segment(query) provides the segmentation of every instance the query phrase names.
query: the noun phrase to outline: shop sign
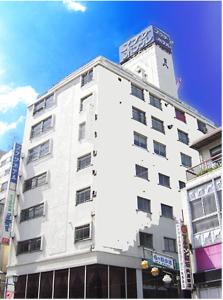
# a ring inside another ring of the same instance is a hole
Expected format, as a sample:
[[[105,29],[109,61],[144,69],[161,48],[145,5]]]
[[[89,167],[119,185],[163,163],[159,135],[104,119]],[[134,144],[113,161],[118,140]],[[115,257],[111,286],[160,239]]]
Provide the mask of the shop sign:
[[[169,257],[165,256],[155,253],[153,253],[153,262],[166,267],[169,268],[174,269],[174,259]]]
[[[181,286],[182,290],[192,290],[192,274],[191,270],[190,253],[189,243],[187,226],[181,223],[176,223],[177,239],[178,251],[179,265],[181,282]]]

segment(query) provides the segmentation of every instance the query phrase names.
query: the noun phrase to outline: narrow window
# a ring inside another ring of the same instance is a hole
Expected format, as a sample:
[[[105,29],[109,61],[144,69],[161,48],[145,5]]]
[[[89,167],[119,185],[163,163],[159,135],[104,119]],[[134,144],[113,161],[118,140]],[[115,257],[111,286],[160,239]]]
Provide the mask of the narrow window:
[[[198,128],[198,130],[204,133],[204,134],[207,133],[207,129],[206,124],[199,120],[197,120]]]
[[[145,198],[141,197],[138,196],[137,198],[138,210],[145,211],[143,212],[151,213],[150,200]]]
[[[86,96],[82,98],[81,97],[80,104],[80,111],[85,111],[86,108],[89,103],[89,102],[91,99],[93,94],[90,94]]]
[[[83,124],[82,122],[79,126],[79,141],[83,140],[85,137],[86,125],[85,121]]]
[[[143,232],[139,232],[140,246],[142,246],[146,248],[151,248],[149,249],[153,248],[153,238],[152,234],[150,234]]]
[[[176,119],[177,119],[185,123],[186,123],[186,119],[185,112],[182,111],[176,108],[175,109],[175,113]]]
[[[48,153],[49,155],[50,146],[50,142],[48,139],[48,141],[41,144],[29,150],[28,155],[28,160],[26,161],[30,162],[40,158],[47,155]]]
[[[21,211],[20,218],[20,222],[21,222],[35,218],[43,216],[44,212],[44,204],[42,202],[41,204],[22,210]]]
[[[90,70],[82,75],[81,78],[81,86],[83,86],[87,84],[89,82],[93,80],[93,69]]]
[[[85,168],[89,166],[90,166],[91,162],[91,153],[90,153],[88,154],[87,154],[79,158],[78,157],[77,167],[78,165],[78,170],[84,169]]]
[[[179,141],[181,141],[183,143],[188,145],[189,143],[189,141],[188,134],[178,129],[178,137]]]
[[[153,95],[150,94],[150,104],[155,107],[161,110],[162,110],[161,100],[157,97]]]
[[[17,255],[25,253],[27,253],[41,250],[41,237],[40,237],[32,239],[23,241],[19,241],[17,245]]]
[[[47,98],[42,99],[34,104],[33,115],[35,115],[40,112],[46,109],[52,107],[55,102],[54,95],[50,95],[50,96],[45,97]]]
[[[37,187],[43,185],[47,183],[47,172],[45,172],[41,174],[26,180],[25,179],[23,190],[24,192]]]
[[[158,174],[159,176],[159,184],[166,187],[170,187],[170,177],[160,173]]]
[[[176,240],[171,238],[164,237],[164,247],[165,251],[170,252],[176,252]]]
[[[180,190],[184,188],[185,188],[186,185],[185,182],[181,181],[179,181],[179,188]]]
[[[161,156],[166,157],[166,145],[160,143],[156,141],[153,141],[154,145],[154,153],[155,153]]]
[[[80,226],[75,228],[75,242],[81,241],[82,240],[89,239],[90,237],[90,224],[85,224],[87,225]]]
[[[141,99],[142,100],[144,100],[144,94],[143,89],[142,89],[135,85],[131,84],[131,94]]]
[[[89,187],[86,188],[81,190],[78,190],[76,193],[76,205],[78,205],[85,202],[90,201],[91,188]]]
[[[181,162],[184,167],[191,167],[192,165],[192,161],[191,157],[183,153],[179,153],[181,154]]]
[[[134,132],[134,144],[145,149],[147,149],[147,137],[144,136],[136,132]]]
[[[146,116],[145,112],[142,111],[134,107],[132,107],[132,115],[133,119],[146,125]]]
[[[141,178],[149,180],[148,179],[148,168],[146,168],[142,166],[136,164],[135,166],[136,170],[136,176]]]
[[[160,120],[154,117],[152,117],[152,128],[160,132],[165,133],[164,128],[164,126],[163,121]]]
[[[167,218],[173,218],[173,207],[163,204],[161,204],[161,210],[162,216],[166,217]]]

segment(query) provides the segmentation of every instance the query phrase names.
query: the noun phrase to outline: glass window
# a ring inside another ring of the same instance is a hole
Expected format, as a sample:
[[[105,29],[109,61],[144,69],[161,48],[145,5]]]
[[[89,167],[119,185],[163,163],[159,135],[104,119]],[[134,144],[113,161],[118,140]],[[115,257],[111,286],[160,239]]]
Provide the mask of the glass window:
[[[88,265],[87,268],[86,292],[86,298],[95,298],[99,299],[104,298],[108,298],[108,266],[106,265],[94,264],[96,265]]]
[[[136,269],[128,268],[127,269],[127,294],[126,298],[129,299],[133,298],[137,298],[137,293],[136,276]]]
[[[81,97],[80,104],[80,111],[85,111],[86,108],[89,103],[89,102],[91,99],[93,94],[92,93],[88,95],[82,98]]]
[[[93,69],[90,70],[82,75],[81,78],[81,86],[83,86],[87,84],[89,82],[93,80]]]
[[[50,142],[48,139],[48,141],[41,144],[29,150],[28,155],[28,162],[30,162],[47,155],[49,153],[50,147]]]
[[[153,238],[152,234],[147,233],[143,232],[139,232],[140,246],[142,246],[146,248],[153,248]]]
[[[213,157],[218,155],[221,154],[222,151],[221,146],[222,145],[219,145],[211,149],[210,150],[210,156]]]
[[[197,120],[198,127],[198,131],[199,130],[204,133],[208,133],[207,132],[206,124],[199,120]]]
[[[146,179],[148,179],[148,168],[146,168],[142,166],[136,164],[135,166],[136,170],[136,176]]]
[[[40,237],[32,239],[23,241],[19,241],[17,245],[17,255],[30,252],[37,251],[41,249],[41,237]]]
[[[85,271],[85,267],[83,266],[79,267],[73,268],[70,269],[70,275],[69,294],[69,298],[73,299],[77,299],[84,298],[84,285]]]
[[[176,252],[176,240],[171,238],[164,237],[164,247],[165,251],[170,252]]]
[[[154,151],[155,153],[164,157],[166,157],[166,145],[160,143],[156,141],[153,141],[154,147]]]
[[[181,157],[181,162],[184,167],[191,167],[192,165],[192,161],[191,157],[183,153],[180,153]]]
[[[44,210],[44,205],[43,203],[23,210],[21,210],[20,218],[20,222],[21,222],[38,217],[43,216]]]
[[[206,215],[216,212],[217,210],[215,199],[215,197],[214,193],[210,193],[212,194],[209,194],[203,197],[202,198],[204,210],[205,215]]]
[[[155,107],[161,110],[162,110],[161,100],[157,97],[153,95],[150,94],[150,104]]]
[[[208,230],[209,229],[214,228],[219,226],[219,223],[217,215],[213,216],[199,220],[195,222],[193,222],[193,227],[194,233],[196,233]]]
[[[39,273],[35,273],[37,274],[28,274],[27,291],[26,298],[30,299],[32,298],[37,299],[38,297],[39,278]]]
[[[68,279],[68,269],[64,269],[60,270],[56,270],[55,272],[54,287],[54,294],[53,298],[58,299],[58,298],[61,299],[61,298],[66,299],[67,297]]]
[[[143,89],[140,88],[132,84],[131,85],[131,94],[141,99],[142,100],[144,100],[144,94]]]
[[[164,128],[164,126],[163,121],[160,120],[154,117],[152,117],[152,128],[160,132],[165,133]]]
[[[138,210],[139,210],[150,213],[151,212],[150,201],[151,200],[141,197],[138,196],[137,198]]]
[[[90,237],[90,224],[85,224],[87,225],[80,226],[75,228],[75,242],[81,241],[82,240],[89,239]]]
[[[83,124],[82,122],[79,126],[79,141],[83,140],[85,138],[85,134],[86,124],[85,121]]]
[[[132,107],[132,113],[133,119],[144,124],[146,124],[146,113],[134,107]]]
[[[35,115],[40,112],[44,110],[45,109],[50,108],[55,103],[54,96],[55,95],[51,95],[41,100],[34,104],[33,115]]]
[[[25,180],[23,190],[24,192],[37,187],[43,185],[47,183],[47,172],[46,172],[42,174],[41,174],[29,179]]]
[[[136,132],[134,132],[134,144],[145,149],[147,149],[147,137],[144,136]]]
[[[92,188],[88,187],[87,188],[80,190],[79,189],[76,193],[76,205],[89,201],[90,201],[91,197],[91,189]]]
[[[24,299],[25,297],[26,281],[26,279],[27,275],[20,275],[22,276],[18,276],[18,278],[17,282],[15,286],[15,293],[14,298],[19,299]]]
[[[186,123],[186,121],[185,112],[182,111],[176,108],[175,109],[175,113],[176,119],[177,119],[185,123]]]
[[[39,298],[42,299],[47,299],[52,298],[52,289],[53,277],[53,273],[52,271],[50,272],[42,272],[41,274],[40,289],[40,293]]]
[[[84,169],[85,168],[89,166],[90,166],[91,162],[91,153],[90,153],[88,154],[87,154],[79,158],[78,159],[77,166],[78,164],[78,170]]]
[[[188,145],[189,143],[189,141],[188,134],[178,129],[178,137],[179,141],[181,141],[183,143]]]
[[[109,275],[110,287],[109,290],[109,298],[113,299],[116,298],[126,298],[125,292],[126,294],[125,287],[125,268],[122,267],[110,266],[109,269],[110,274]]]
[[[31,132],[31,138],[32,138],[39,135],[44,132],[46,132],[51,128],[52,122],[52,116],[51,116],[47,118],[37,124],[33,126],[32,125]]]
[[[170,177],[160,173],[158,173],[159,177],[159,184],[163,186],[170,187]]]
[[[169,218],[173,218],[173,207],[163,204],[161,204],[161,210],[162,216]]]
[[[222,211],[222,191],[220,190],[218,191],[217,192],[218,200],[220,211]]]
[[[179,189],[181,189],[185,188],[186,184],[185,182],[181,181],[179,181]]]

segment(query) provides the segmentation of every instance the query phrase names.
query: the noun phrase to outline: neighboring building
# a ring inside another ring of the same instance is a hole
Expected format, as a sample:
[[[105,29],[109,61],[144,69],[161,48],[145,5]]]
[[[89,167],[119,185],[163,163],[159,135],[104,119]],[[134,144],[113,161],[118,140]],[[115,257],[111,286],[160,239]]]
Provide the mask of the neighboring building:
[[[17,216],[14,223],[15,236],[12,243],[8,276],[19,274],[15,298],[94,298],[133,298],[169,296],[177,297],[177,286],[165,287],[160,276],[154,280],[148,270],[142,271],[140,262],[144,258],[151,258],[154,253],[166,258],[166,264],[173,264],[173,269],[168,269],[174,278],[177,273],[176,230],[176,220],[181,218],[181,203],[180,190],[186,183],[185,169],[199,163],[199,156],[196,150],[190,148],[189,143],[215,128],[212,122],[203,117],[195,110],[177,98],[177,91],[172,59],[170,39],[166,34],[153,27],[149,27],[134,44],[134,49],[130,49],[133,43],[126,43],[120,49],[122,65],[118,65],[102,57],[97,58],[62,80],[43,95],[33,104],[28,107],[22,151],[23,155],[20,182],[20,195],[16,210]]]
[[[185,223],[188,225],[189,233],[191,237],[193,252],[193,260],[194,286],[196,290],[193,297],[204,298],[222,298],[222,277],[221,273],[222,263],[222,232],[221,228],[222,218],[222,195],[221,174],[222,170],[221,133],[221,128],[219,128],[205,135],[194,142],[191,147],[199,152],[201,162],[187,170],[187,181],[186,188],[182,191],[184,199],[184,213]]]

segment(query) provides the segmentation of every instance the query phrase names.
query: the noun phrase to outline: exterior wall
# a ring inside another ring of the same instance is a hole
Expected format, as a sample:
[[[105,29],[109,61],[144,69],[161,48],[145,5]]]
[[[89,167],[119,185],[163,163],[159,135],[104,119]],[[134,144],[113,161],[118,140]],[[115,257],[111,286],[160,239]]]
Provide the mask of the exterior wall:
[[[145,50],[144,50],[128,61],[122,65],[123,67],[129,70],[138,75],[139,75],[138,70],[139,67],[145,70],[146,78],[147,81],[152,84],[174,97],[178,98],[177,88],[174,70],[172,55],[154,44]],[[164,65],[164,57],[167,61],[168,68]]]
[[[211,158],[210,153],[210,149],[211,149],[217,146],[221,145],[221,139],[218,139],[213,142],[201,148],[199,151],[201,159],[201,161],[205,161]]]

